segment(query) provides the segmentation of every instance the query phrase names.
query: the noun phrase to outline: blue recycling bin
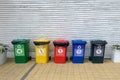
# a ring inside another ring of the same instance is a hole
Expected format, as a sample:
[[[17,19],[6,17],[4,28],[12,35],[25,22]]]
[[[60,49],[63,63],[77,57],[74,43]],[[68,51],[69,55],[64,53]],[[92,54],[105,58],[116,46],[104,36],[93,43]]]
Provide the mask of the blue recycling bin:
[[[85,46],[87,42],[83,40],[72,40],[72,55],[71,60],[72,58],[72,63],[84,63],[84,59],[85,51]]]

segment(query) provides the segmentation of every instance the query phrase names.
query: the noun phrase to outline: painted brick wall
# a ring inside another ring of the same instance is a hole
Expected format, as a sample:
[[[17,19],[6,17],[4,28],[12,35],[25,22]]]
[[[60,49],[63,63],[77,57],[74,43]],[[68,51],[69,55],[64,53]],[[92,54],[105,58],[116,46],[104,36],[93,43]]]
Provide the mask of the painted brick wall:
[[[110,57],[111,50],[110,46],[114,43],[120,42],[120,1],[118,0],[0,0],[0,41],[4,43],[9,44],[10,46],[8,54],[8,57],[13,57],[13,47],[11,43],[12,40],[18,38],[27,38],[31,39],[30,47],[31,49],[31,55],[34,56],[34,46],[32,41],[35,39],[43,37],[48,38],[52,41],[53,40],[58,38],[62,38],[67,39],[71,41],[73,39],[84,39],[88,41],[88,43],[86,49],[86,56],[89,56],[90,52],[90,48],[89,41],[92,39],[102,39],[107,40],[108,44],[106,49],[106,53],[105,57]],[[53,56],[53,46],[51,41],[50,47],[50,51]],[[72,54],[71,53],[71,44],[68,48],[68,55]]]

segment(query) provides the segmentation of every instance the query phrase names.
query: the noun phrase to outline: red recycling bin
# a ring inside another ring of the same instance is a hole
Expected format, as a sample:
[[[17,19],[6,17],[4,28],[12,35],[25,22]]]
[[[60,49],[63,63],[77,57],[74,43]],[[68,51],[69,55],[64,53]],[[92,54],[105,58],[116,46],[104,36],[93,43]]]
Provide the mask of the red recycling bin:
[[[69,46],[69,41],[67,40],[57,39],[59,40],[55,40],[53,41],[54,47],[54,62],[57,63],[65,63],[67,58],[66,57],[67,50],[67,46]]]

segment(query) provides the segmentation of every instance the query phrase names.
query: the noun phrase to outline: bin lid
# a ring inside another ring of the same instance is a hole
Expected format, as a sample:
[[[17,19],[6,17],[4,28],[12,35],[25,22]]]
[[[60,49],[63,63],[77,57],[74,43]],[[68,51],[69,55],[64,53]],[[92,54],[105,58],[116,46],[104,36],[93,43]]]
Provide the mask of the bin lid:
[[[42,38],[34,40],[34,42],[49,42],[51,41],[45,38]]]
[[[91,40],[91,44],[107,44],[107,41],[103,40]]]
[[[64,39],[58,39],[53,41],[54,46],[69,46],[69,41]]]
[[[62,39],[56,39],[58,40],[54,40],[54,42],[59,42],[63,43],[70,42],[68,40]]]
[[[72,44],[85,44],[88,43],[84,40],[72,40]]]
[[[10,43],[15,44],[23,44],[31,42],[30,41],[30,39],[15,39]]]
[[[41,39],[34,40],[34,44],[36,45],[40,45],[49,44],[50,42],[51,41],[45,38],[39,38]]]

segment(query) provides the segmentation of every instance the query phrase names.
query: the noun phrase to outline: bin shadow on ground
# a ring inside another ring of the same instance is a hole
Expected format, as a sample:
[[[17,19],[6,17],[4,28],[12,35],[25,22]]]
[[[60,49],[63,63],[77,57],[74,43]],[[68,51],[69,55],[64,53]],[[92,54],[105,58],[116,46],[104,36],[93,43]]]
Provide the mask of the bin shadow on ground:
[[[110,58],[106,58],[108,59],[104,59],[104,63],[112,63]]]
[[[84,63],[91,63],[91,61],[87,58],[85,58],[84,61]]]
[[[88,63],[95,64],[107,64],[112,63],[110,58],[105,58],[103,62],[104,63],[93,63],[87,58],[85,58],[84,63]]]
[[[73,61],[69,59],[71,58],[69,56],[67,60],[66,59],[66,63],[72,63],[71,62]],[[49,62],[53,62],[54,64],[54,57],[51,57],[51,61],[50,59]],[[65,63],[61,63],[61,64],[65,64]],[[59,64],[58,62],[57,64]]]

